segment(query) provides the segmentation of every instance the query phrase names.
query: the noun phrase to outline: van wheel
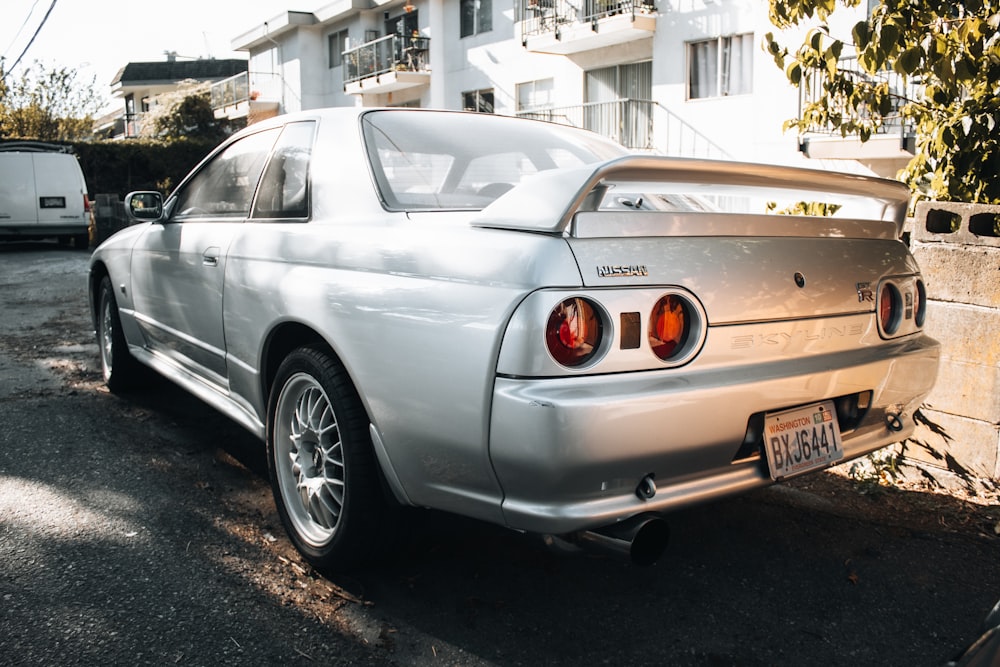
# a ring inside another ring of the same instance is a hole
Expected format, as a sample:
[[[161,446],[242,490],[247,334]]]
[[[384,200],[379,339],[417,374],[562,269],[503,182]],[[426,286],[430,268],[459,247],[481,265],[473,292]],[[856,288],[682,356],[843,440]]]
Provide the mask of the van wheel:
[[[83,234],[78,234],[73,237],[73,244],[76,249],[88,249],[90,244],[89,239],[89,234],[85,233]]]
[[[266,446],[272,490],[279,515],[294,546],[318,571],[329,572],[347,569],[374,555],[387,511],[387,502],[382,494],[378,469],[369,433],[369,420],[361,401],[342,364],[325,351],[311,347],[303,347],[292,352],[280,366],[269,398]]]
[[[97,336],[103,377],[106,384],[112,392],[121,392],[136,386],[142,378],[144,369],[129,352],[122,328],[118,308],[109,276],[103,276],[99,289],[97,319]]]

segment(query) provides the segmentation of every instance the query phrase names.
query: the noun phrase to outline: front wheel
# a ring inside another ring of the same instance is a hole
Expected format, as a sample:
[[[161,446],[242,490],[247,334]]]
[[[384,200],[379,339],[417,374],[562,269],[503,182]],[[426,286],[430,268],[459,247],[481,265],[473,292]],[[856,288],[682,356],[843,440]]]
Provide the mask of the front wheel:
[[[267,429],[267,455],[272,489],[279,515],[293,544],[314,567],[325,572],[350,568],[372,554],[379,543],[386,503],[381,491],[378,470],[368,430],[369,420],[359,397],[342,365],[326,351],[305,346],[292,352],[279,367],[269,399]]]
[[[129,352],[123,331],[111,281],[108,276],[104,276],[99,285],[96,335],[99,348],[103,379],[111,392],[120,392],[134,387],[141,382],[143,368]]]

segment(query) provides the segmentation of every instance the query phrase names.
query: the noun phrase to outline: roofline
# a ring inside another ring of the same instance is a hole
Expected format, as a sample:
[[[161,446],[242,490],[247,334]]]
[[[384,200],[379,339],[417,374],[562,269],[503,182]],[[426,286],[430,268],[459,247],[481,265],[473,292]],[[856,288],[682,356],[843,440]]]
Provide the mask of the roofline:
[[[315,25],[317,21],[316,16],[311,12],[287,11],[273,17],[267,21],[234,38],[231,42],[232,49],[238,51],[249,50],[254,47],[270,42],[274,38],[294,30],[301,26],[308,26]]]
[[[289,11],[276,16],[232,39],[231,46],[234,51],[248,51],[268,44],[277,37],[290,33],[300,27],[331,24],[357,15],[363,11],[374,9],[391,0],[336,0],[312,12]]]

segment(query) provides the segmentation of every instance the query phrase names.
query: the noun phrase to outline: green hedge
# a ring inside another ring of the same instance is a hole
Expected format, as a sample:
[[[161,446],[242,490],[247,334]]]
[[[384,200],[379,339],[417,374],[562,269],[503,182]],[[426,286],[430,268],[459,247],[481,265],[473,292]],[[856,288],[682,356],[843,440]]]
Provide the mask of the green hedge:
[[[130,140],[120,141],[73,143],[73,149],[78,157],[85,176],[90,196],[94,198],[96,194],[117,194],[121,199],[129,192],[139,190],[157,190],[167,195],[194,166],[198,164],[217,143],[213,142],[186,140],[167,143],[145,140]]]

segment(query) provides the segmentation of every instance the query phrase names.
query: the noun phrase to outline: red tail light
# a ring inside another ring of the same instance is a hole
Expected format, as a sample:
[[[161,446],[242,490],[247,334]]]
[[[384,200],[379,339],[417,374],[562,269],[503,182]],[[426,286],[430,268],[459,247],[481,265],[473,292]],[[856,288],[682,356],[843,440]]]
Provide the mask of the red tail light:
[[[84,205],[84,209],[85,213],[89,213],[91,209],[89,197],[85,194],[83,195]]]
[[[891,335],[895,334],[899,327],[902,320],[903,308],[901,295],[897,287],[891,283],[884,283],[880,291],[878,305],[879,319],[879,323],[883,333],[887,335]]]
[[[692,318],[688,304],[678,296],[671,294],[659,299],[653,310],[650,320],[649,333],[650,345],[655,355],[662,360],[667,361],[672,359],[680,354],[688,337]]]
[[[603,337],[603,325],[597,307],[586,299],[577,297],[564,300],[551,311],[546,328],[546,345],[554,360],[563,366],[574,367],[582,365],[594,357],[598,351]]]

